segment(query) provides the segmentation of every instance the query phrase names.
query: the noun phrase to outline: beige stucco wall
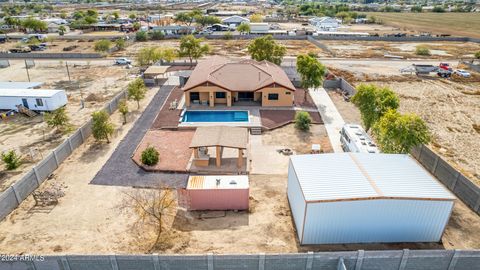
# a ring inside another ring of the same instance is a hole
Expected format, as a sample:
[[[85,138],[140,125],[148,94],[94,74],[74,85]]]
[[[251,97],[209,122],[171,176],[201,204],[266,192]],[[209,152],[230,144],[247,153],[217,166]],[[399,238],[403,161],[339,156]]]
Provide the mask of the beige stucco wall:
[[[294,99],[294,95],[293,91],[287,89],[282,87],[269,87],[258,91],[262,93],[262,106],[293,106]],[[279,95],[279,99],[277,100],[268,100],[268,94],[270,94],[271,93],[275,93]],[[286,94],[289,93],[291,94]]]
[[[231,100],[231,92],[225,90],[218,87],[212,86],[199,86],[189,90],[184,93],[185,99],[185,104],[186,106],[190,106],[190,92],[199,92],[200,100],[201,102],[208,101],[209,101],[209,105],[213,107],[215,103],[223,104],[227,104],[227,106],[231,106],[231,104],[229,104]],[[215,92],[225,92],[226,94],[226,98],[224,99],[219,99],[215,98]]]

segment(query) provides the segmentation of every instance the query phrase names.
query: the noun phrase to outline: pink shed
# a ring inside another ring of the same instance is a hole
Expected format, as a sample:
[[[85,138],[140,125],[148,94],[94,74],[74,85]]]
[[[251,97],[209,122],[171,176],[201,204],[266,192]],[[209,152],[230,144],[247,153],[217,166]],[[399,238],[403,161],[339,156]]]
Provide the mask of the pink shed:
[[[190,176],[186,188],[179,190],[178,195],[179,201],[179,205],[189,210],[245,210],[249,208],[249,180],[247,175],[222,175],[220,176]]]

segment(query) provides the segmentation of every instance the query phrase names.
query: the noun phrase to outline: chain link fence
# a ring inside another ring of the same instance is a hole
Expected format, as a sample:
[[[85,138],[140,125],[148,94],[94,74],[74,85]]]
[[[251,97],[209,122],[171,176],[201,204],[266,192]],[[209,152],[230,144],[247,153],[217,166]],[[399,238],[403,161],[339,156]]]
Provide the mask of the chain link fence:
[[[69,137],[29,171],[19,180],[1,194],[0,195],[0,220],[4,219],[12,211],[35,190],[59,167],[61,163],[67,159],[73,152],[77,148],[83,144],[91,134],[92,120],[90,120],[78,129]],[[118,94],[105,106],[104,110],[111,114],[117,109],[119,101],[124,98],[126,98],[126,91],[124,90]]]
[[[0,269],[25,270],[29,269],[44,270],[127,270],[131,269],[154,270],[184,270],[188,269],[203,270],[309,270],[317,269],[328,270],[361,270],[365,269],[374,270],[471,270],[480,264],[480,251],[476,250],[469,251],[461,250],[410,250],[406,249],[391,251],[358,251],[336,252],[273,254],[218,255],[209,254],[197,255],[82,255],[60,256],[49,256],[28,261],[0,262]]]

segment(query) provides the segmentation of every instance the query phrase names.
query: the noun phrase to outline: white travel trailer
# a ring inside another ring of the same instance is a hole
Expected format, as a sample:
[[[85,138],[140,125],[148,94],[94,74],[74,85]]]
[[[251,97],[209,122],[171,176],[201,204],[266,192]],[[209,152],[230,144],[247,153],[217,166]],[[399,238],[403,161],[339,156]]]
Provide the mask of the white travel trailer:
[[[31,110],[36,111],[52,111],[66,105],[67,103],[67,98],[66,94],[64,90],[57,90],[35,89],[0,89],[0,110],[18,110],[17,106],[21,105]]]
[[[345,124],[340,132],[340,140],[342,147],[345,152],[371,153],[379,153],[378,148],[372,140],[361,126],[356,124]]]

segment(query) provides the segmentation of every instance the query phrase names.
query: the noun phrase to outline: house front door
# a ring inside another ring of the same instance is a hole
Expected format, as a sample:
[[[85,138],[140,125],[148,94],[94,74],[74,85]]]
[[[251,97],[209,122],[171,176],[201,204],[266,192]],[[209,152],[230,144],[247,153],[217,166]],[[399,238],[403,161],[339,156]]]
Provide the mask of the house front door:
[[[22,100],[23,106],[29,109],[28,103],[27,99],[23,99],[22,97]]]
[[[254,93],[252,92],[239,92],[238,95],[238,101],[253,101],[254,99]]]

